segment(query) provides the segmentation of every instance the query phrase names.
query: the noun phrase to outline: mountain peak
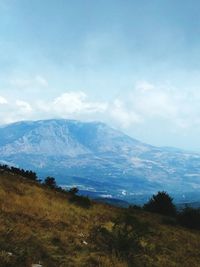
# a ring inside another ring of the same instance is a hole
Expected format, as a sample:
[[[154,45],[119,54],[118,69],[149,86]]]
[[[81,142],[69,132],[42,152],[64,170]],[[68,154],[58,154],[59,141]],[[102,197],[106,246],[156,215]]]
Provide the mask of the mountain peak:
[[[83,122],[75,120],[57,119],[49,119],[51,120],[28,121],[19,122],[0,127],[0,161],[9,162],[16,165],[36,171],[41,175],[53,175],[63,184],[71,182],[84,186],[87,185],[95,190],[100,189],[110,191],[108,193],[112,195],[114,189],[114,197],[127,196],[133,192],[165,190],[173,190],[179,186],[180,191],[185,189],[195,190],[199,190],[199,181],[200,155],[195,153],[190,153],[175,149],[161,148],[154,147],[136,140],[109,126],[101,122]],[[66,176],[71,178],[66,181]]]

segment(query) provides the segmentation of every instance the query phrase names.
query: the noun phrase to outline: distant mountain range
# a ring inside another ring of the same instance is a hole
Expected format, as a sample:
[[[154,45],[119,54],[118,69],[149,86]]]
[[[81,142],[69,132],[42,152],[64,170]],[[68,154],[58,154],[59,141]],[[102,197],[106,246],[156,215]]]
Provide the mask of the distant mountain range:
[[[50,120],[30,121],[20,122],[2,126],[0,128],[0,162],[35,171],[42,177],[49,176],[53,176],[57,179],[58,183],[64,186],[71,186],[76,185],[82,190],[95,195],[106,197],[111,197],[125,199],[133,199],[141,195],[163,190],[182,194],[184,192],[200,191],[200,154],[184,151],[178,149],[163,147],[160,148],[145,144],[126,135],[119,131],[112,128],[101,122],[83,122],[71,120],[55,119]]]

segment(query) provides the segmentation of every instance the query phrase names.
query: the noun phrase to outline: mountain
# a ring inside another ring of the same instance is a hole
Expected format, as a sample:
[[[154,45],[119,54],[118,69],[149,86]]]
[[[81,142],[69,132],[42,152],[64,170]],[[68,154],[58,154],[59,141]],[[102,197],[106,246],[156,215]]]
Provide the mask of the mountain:
[[[60,185],[67,186],[71,186],[75,185],[87,193],[95,196],[121,198],[126,200],[138,198],[141,194],[146,194],[161,190],[166,190],[170,192],[181,192],[200,191],[200,154],[165,147],[161,148],[145,144],[126,135],[119,131],[112,128],[101,122],[83,122],[72,120],[53,120],[26,121],[5,125],[0,127],[0,162],[21,167],[35,171],[42,177],[50,175],[55,177]]]

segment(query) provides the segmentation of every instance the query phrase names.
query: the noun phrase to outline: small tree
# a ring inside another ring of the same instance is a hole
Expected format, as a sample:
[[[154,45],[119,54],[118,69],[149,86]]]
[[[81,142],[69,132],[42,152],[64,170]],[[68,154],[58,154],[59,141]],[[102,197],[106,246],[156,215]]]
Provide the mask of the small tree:
[[[176,208],[174,204],[173,203],[173,198],[170,197],[169,194],[163,191],[164,192],[159,192],[155,195],[153,195],[151,199],[144,205],[144,209],[151,212],[159,213],[163,215],[171,216],[175,216],[176,214]]]
[[[72,187],[74,188],[69,189],[69,193],[73,195],[76,195],[79,191],[80,190],[76,187]]]
[[[44,183],[45,185],[53,189],[57,188],[57,186],[55,178],[53,177],[52,177],[49,176],[45,178]]]

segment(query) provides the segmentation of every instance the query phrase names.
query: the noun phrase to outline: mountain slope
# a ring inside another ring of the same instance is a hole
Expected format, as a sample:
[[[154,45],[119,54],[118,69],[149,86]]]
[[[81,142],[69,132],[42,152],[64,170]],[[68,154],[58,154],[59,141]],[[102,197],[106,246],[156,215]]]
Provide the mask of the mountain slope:
[[[0,127],[0,161],[26,168],[34,170],[42,177],[49,175],[55,176],[59,183],[63,185],[78,185],[81,189],[93,192],[98,191],[100,196],[108,195],[120,198],[133,198],[136,193],[154,192],[158,190],[167,190],[171,192],[175,190],[179,192],[200,190],[200,176],[199,172],[200,166],[200,155],[196,153],[192,153],[174,149],[166,148],[159,148],[148,145],[131,138],[123,133],[109,127],[103,123],[95,122],[84,123],[79,121],[67,120],[48,120],[40,121],[20,122]]]
[[[199,266],[200,258],[199,252],[200,240],[200,233],[197,231],[190,231],[177,226],[166,225],[162,223],[163,218],[160,216],[133,209],[129,211],[138,221],[134,229],[136,241],[138,237],[137,227],[141,228],[145,222],[145,229],[149,228],[149,233],[141,236],[139,240],[139,250],[135,251],[134,265],[127,264],[127,257],[124,258],[114,251],[112,253],[108,250],[107,245],[109,241],[108,236],[106,236],[106,243],[104,235],[111,231],[116,217],[122,218],[123,214],[125,210],[106,205],[95,203],[88,209],[82,207],[74,204],[69,201],[69,195],[51,190],[35,182],[9,172],[0,173],[0,267],[28,267],[39,262],[45,267],[94,267],[98,266],[107,267],[125,267],[129,266],[142,267],[167,267],[171,266],[184,267],[192,266],[195,267]],[[104,229],[103,233],[99,229]],[[130,245],[129,249],[133,249]]]

